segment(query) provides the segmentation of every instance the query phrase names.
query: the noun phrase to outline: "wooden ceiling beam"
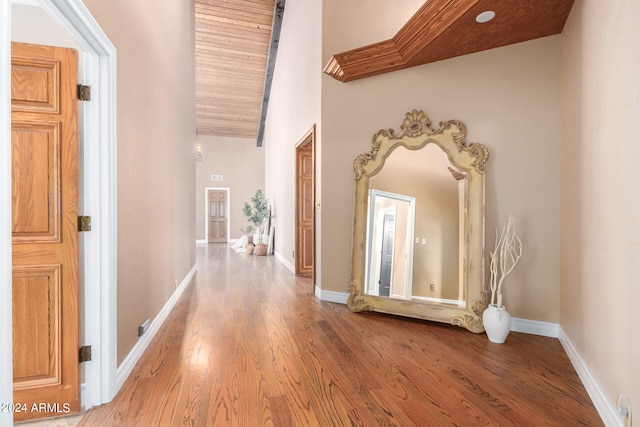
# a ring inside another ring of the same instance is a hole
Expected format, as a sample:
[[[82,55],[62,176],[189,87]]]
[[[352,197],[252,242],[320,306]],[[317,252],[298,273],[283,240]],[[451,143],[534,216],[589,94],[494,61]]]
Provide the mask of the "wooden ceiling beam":
[[[498,2],[491,0],[429,0],[424,4],[393,38],[333,55],[322,71],[338,80],[345,82],[462,55],[560,33],[571,9],[574,0],[502,0]],[[479,23],[475,20],[479,13],[489,10],[496,12],[494,19],[486,23]]]
[[[268,107],[273,76],[275,68],[275,63],[279,44],[281,28],[284,14],[285,0],[276,0],[273,16],[271,39],[266,71],[264,89],[262,99],[262,106],[258,123],[257,142],[257,146],[260,147],[263,145],[264,131]]]

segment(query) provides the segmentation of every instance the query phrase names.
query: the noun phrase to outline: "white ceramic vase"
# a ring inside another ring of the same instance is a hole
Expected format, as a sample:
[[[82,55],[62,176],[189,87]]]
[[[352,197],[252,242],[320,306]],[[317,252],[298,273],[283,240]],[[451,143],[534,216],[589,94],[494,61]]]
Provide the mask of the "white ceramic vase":
[[[500,344],[504,343],[510,331],[511,325],[511,317],[503,305],[499,307],[494,304],[490,304],[483,313],[483,322],[486,334],[491,342]]]

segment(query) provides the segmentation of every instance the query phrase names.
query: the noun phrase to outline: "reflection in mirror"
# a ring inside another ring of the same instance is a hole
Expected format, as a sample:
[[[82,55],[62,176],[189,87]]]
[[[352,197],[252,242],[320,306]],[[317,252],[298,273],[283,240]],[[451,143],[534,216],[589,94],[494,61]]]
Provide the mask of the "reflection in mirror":
[[[370,202],[367,237],[367,268],[365,281],[368,294],[405,299],[411,299],[412,287],[413,238],[414,234],[415,212],[415,198],[403,195],[386,192],[371,188],[369,198]]]
[[[370,152],[359,155],[354,161],[355,185],[352,261],[352,275],[348,305],[354,311],[370,310],[450,323],[477,333],[484,331],[481,316],[486,304],[483,294],[484,284],[484,181],[488,150],[481,144],[465,142],[465,126],[459,121],[441,122],[439,130],[434,130],[424,112],[414,110],[406,115],[399,132],[382,129],[373,136]]]
[[[462,279],[464,234],[464,197],[466,189],[466,175],[454,169],[445,152],[439,146],[431,144],[418,151],[412,151],[400,146],[387,158],[384,168],[369,180],[370,203],[367,232],[367,282],[367,294],[452,304],[465,306],[464,288]]]

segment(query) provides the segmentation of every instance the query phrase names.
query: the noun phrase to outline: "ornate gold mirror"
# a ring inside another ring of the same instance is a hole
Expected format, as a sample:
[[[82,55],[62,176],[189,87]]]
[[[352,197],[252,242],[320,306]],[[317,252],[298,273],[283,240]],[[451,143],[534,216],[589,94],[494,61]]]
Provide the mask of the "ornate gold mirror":
[[[424,112],[414,110],[406,114],[399,133],[391,129],[378,131],[373,137],[370,152],[357,156],[354,162],[355,180],[355,195],[351,285],[348,306],[353,311],[375,311],[459,325],[475,333],[483,332],[482,313],[486,305],[484,298],[484,209],[485,169],[489,154],[486,147],[477,143],[466,144],[466,127],[459,121],[440,122],[439,129],[434,130]]]

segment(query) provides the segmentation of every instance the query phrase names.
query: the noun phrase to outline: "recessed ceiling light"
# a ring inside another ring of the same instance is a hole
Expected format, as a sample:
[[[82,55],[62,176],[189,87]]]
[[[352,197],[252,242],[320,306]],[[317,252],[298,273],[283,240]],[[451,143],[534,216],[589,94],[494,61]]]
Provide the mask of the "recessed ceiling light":
[[[485,23],[492,20],[495,16],[495,12],[493,11],[485,11],[476,16],[476,21],[479,23]]]

